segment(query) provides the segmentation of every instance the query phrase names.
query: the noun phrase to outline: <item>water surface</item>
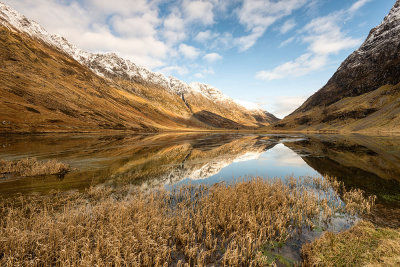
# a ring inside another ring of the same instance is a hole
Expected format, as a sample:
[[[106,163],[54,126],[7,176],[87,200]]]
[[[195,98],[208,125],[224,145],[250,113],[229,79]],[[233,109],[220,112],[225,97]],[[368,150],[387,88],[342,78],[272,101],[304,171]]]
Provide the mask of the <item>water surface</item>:
[[[109,136],[91,135],[48,135],[26,136],[0,136],[0,158],[9,159],[18,159],[28,157],[36,157],[41,160],[55,158],[71,165],[73,170],[60,180],[57,176],[33,177],[25,178],[7,176],[0,178],[0,195],[8,197],[19,193],[26,194],[37,193],[44,194],[54,190],[82,190],[90,186],[104,183],[117,186],[129,183],[145,188],[153,188],[177,186],[188,183],[204,183],[211,184],[222,181],[231,182],[240,177],[249,177],[258,176],[268,179],[276,177],[329,175],[334,176],[339,180],[344,182],[347,188],[359,188],[367,192],[378,196],[378,208],[369,218],[380,225],[400,226],[400,138],[387,136],[375,137],[356,135],[320,135],[218,134],[207,134],[113,135]]]

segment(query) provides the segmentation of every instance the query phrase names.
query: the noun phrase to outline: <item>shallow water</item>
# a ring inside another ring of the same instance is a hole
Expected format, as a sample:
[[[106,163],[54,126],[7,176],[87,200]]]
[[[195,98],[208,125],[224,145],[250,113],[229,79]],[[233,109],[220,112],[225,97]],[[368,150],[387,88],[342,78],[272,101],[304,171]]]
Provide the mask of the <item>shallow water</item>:
[[[0,136],[0,159],[16,159],[28,157],[36,157],[41,160],[54,158],[70,164],[73,170],[62,179],[55,176],[22,178],[5,176],[0,179],[0,195],[7,196],[16,194],[47,193],[53,190],[81,190],[92,185],[105,183],[117,186],[128,183],[132,183],[145,188],[177,186],[188,183],[204,183],[211,184],[223,181],[231,182],[240,177],[244,178],[256,176],[268,178],[294,176],[307,176],[326,175],[335,176],[349,188],[359,188],[378,197],[377,208],[369,219],[381,225],[400,226],[400,137],[373,137],[357,135],[302,135],[216,134],[172,134],[101,136],[97,135],[48,135],[26,136]]]

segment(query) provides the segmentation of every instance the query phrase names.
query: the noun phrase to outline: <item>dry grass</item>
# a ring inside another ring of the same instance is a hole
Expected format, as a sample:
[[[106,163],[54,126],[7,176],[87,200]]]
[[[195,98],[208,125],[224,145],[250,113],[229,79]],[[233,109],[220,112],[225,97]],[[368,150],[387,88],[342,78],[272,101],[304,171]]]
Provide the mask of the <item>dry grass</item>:
[[[400,118],[400,109],[397,102],[400,96],[400,83],[395,85],[384,85],[375,90],[353,97],[345,97],[330,105],[326,106],[315,106],[310,110],[303,112],[296,112],[275,124],[281,127],[275,127],[276,130],[283,130],[312,131],[332,133],[343,132],[384,133],[399,132]],[[331,90],[337,90],[334,86]],[[273,127],[267,127],[268,130]]]
[[[304,264],[308,266],[400,266],[400,229],[377,228],[371,223],[362,221],[348,231],[336,235],[330,232],[325,233],[321,238],[310,244],[304,245],[302,251],[303,257],[305,261]]]
[[[0,201],[0,266],[34,265],[91,266],[97,265],[130,266],[203,266],[210,264],[237,266],[253,266],[266,265],[269,259],[260,252],[264,245],[284,241],[294,236],[305,227],[313,227],[321,223],[328,223],[332,216],[350,210],[359,213],[367,212],[374,202],[371,197],[368,202],[360,201],[362,193],[357,191],[350,191],[347,198],[350,204],[344,205],[335,190],[329,185],[343,189],[342,185],[330,179],[317,178],[297,179],[291,178],[286,181],[254,179],[229,185],[221,183],[213,186],[187,186],[171,191],[139,191],[133,186],[116,189],[105,187],[91,188],[84,193],[55,193],[45,196],[28,196]]]
[[[58,161],[54,159],[46,161],[39,161],[35,158],[26,158],[19,160],[12,161],[6,160],[0,160],[0,174],[14,174],[20,176],[36,176],[41,175],[60,174],[64,174],[69,171],[70,168],[69,165]]]
[[[56,132],[109,131],[122,130],[150,132],[165,130],[206,130],[212,128],[207,122],[203,123],[193,117],[194,113],[190,109],[197,111],[206,110],[241,124],[254,128],[260,125],[268,125],[268,118],[265,114],[250,112],[245,110],[234,104],[224,105],[214,102],[199,94],[186,94],[184,99],[189,102],[190,108],[186,106],[180,95],[175,94],[151,84],[138,78],[120,77],[111,74],[105,79],[100,77],[88,68],[80,64],[70,57],[60,51],[20,33],[11,31],[5,27],[0,25],[0,60],[1,64],[0,73],[0,115],[1,119],[0,132]]]

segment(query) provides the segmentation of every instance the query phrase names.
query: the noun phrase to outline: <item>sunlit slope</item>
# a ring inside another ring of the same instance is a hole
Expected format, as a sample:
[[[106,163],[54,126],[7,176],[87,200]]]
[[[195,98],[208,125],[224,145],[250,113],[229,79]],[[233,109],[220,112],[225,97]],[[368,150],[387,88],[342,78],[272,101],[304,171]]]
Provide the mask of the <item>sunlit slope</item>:
[[[276,129],[316,130],[337,130],[341,131],[380,132],[400,132],[400,84],[396,85],[386,85],[378,88],[377,90],[354,97],[346,97],[328,106],[317,106],[303,112],[296,112],[275,125]]]
[[[360,48],[350,55],[342,64],[325,86],[313,95],[295,111],[283,120],[275,125],[274,129],[303,130],[327,130],[377,132],[375,131],[400,132],[400,11],[400,0],[397,0],[393,8],[380,25],[371,30],[367,38]]]
[[[168,105],[175,107],[182,112],[173,116],[157,105],[138,95],[130,94],[111,85],[108,81],[95,75],[88,69],[67,56],[41,42],[31,39],[24,35],[13,32],[0,26],[0,58],[2,62],[0,70],[1,90],[0,104],[1,132],[69,131],[103,129],[124,129],[141,130],[172,129],[185,126],[192,127],[199,127],[204,125],[190,118],[189,112],[184,105],[179,106],[175,98],[163,96],[163,101]]]
[[[185,101],[179,95],[161,88],[149,85],[144,82],[132,81],[119,77],[105,78],[97,76],[89,69],[62,52],[38,40],[33,39],[24,34],[12,31],[0,26],[1,31],[0,42],[0,57],[2,64],[0,71],[1,86],[0,91],[0,117],[1,121],[0,132],[35,132],[58,131],[86,131],[108,129],[147,131],[197,129],[248,129],[270,124],[265,116],[257,116],[257,112],[243,111],[237,104],[224,105],[214,102],[200,94],[192,93],[187,94]]]
[[[167,130],[251,129],[269,125],[277,120],[274,116],[260,109],[251,110],[240,105],[211,85],[199,83],[188,84],[172,76],[168,77],[145,68],[119,56],[115,53],[97,54],[81,50],[63,37],[51,34],[38,24],[6,5],[0,3],[0,21],[1,39],[0,60],[2,64],[0,72],[1,88],[0,132],[94,131],[103,130],[128,130],[149,132]]]

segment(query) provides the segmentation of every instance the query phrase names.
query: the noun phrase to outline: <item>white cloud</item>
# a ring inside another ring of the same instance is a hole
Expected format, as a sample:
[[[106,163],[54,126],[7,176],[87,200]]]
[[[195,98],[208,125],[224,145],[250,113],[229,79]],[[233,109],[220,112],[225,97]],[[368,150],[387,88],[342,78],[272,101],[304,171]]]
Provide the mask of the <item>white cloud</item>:
[[[235,39],[234,43],[239,47],[239,51],[243,51],[242,52],[247,50],[254,45],[259,38],[264,34],[265,30],[263,27],[257,27],[252,30],[251,34]]]
[[[200,42],[201,43],[202,43],[207,47],[211,49],[218,49],[218,50],[231,48],[235,45],[234,42],[235,42],[233,37],[231,33],[227,32],[221,33],[214,33],[210,31],[206,31],[204,32],[200,32],[195,38],[195,40]]]
[[[291,96],[278,96],[274,101],[272,105],[270,105],[270,109],[269,112],[270,112],[279,118],[283,118],[288,115],[300,106],[301,104],[305,102],[307,98],[303,96],[295,96],[297,97]]]
[[[180,75],[184,75],[188,73],[189,72],[186,68],[178,66],[166,66],[168,67],[164,67],[158,70],[158,72],[160,72],[167,76],[168,76],[175,73]]]
[[[214,21],[213,4],[209,2],[205,1],[197,1],[185,0],[183,3],[183,8],[186,20],[190,22],[196,22],[200,23],[204,25],[210,25],[214,23]]]
[[[195,37],[194,39],[199,42],[202,43],[204,43],[215,38],[219,36],[219,34],[218,33],[214,33],[209,30],[207,30],[205,31],[199,32]]]
[[[337,53],[344,49],[350,48],[354,47],[362,41],[360,39],[356,39],[346,36],[342,31],[339,25],[343,18],[343,13],[335,13],[327,16],[314,19],[303,28],[306,34],[303,38],[304,43],[309,43],[309,49],[313,52],[317,54],[326,54]]]
[[[348,10],[348,12],[351,12],[349,13],[355,12],[369,2],[373,0],[359,0],[355,2]]]
[[[155,27],[158,23],[158,18],[150,15],[146,14],[142,16],[125,18],[120,16],[116,16],[111,19],[112,26],[120,35],[130,37],[145,38],[151,36],[155,36],[157,32]]]
[[[213,68],[209,67],[210,68],[204,68],[200,70],[196,73],[195,72],[194,77],[201,79],[199,78],[205,78],[207,76],[216,74],[215,73],[215,72]]]
[[[144,0],[137,0],[133,1],[127,0],[115,0],[111,1],[107,0],[84,0],[83,2],[86,7],[91,10],[97,12],[101,12],[105,14],[120,14],[125,16],[139,14],[147,13],[152,10],[156,7],[155,2]]]
[[[286,62],[271,70],[267,71],[261,71],[256,74],[256,78],[266,80],[272,80],[279,79],[287,77],[294,77],[301,76],[307,74],[312,71],[319,69],[328,63],[327,56],[323,55],[314,55],[310,53],[307,53],[302,55],[295,60]]]
[[[244,107],[249,110],[255,110],[260,109],[260,106],[256,103],[248,101],[241,100],[235,99],[234,98],[234,102]]]
[[[186,58],[191,59],[196,59],[200,54],[200,52],[198,48],[184,44],[180,44],[179,48],[179,52]]]
[[[182,17],[181,13],[178,9],[174,9],[166,18],[163,23],[164,28],[162,32],[162,34],[168,43],[172,45],[179,43],[185,39],[187,35],[186,32],[186,23]]]
[[[116,52],[125,58],[129,59],[140,65],[151,68],[163,65],[166,58],[172,48],[157,37],[157,28],[160,23],[157,8],[154,3],[143,0],[134,1],[122,0],[108,1],[94,0],[76,1],[34,0],[36,1],[24,0],[6,0],[5,2],[29,18],[33,19],[39,23],[51,33],[58,34],[65,37],[72,43],[85,50],[92,52]]]
[[[279,47],[280,47],[280,48],[285,46],[291,43],[295,40],[295,37],[293,36],[289,38],[282,42],[281,43]]]
[[[308,0],[288,0],[284,1],[262,0],[244,0],[241,8],[237,12],[239,18],[239,22],[246,27],[246,28],[250,33],[246,36],[239,37],[236,41],[236,45],[238,45],[240,51],[244,51],[252,47],[259,38],[264,34],[268,27],[280,19],[291,14],[295,10],[300,8],[306,4]]]
[[[302,42],[308,44],[308,52],[291,61],[286,62],[278,66],[271,70],[264,70],[257,73],[256,77],[260,79],[271,80],[294,76],[300,76],[308,74],[323,67],[328,64],[330,56],[347,49],[354,48],[361,44],[361,39],[351,37],[346,35],[342,30],[341,25],[353,15],[355,11],[356,11],[369,1],[367,0],[359,0],[352,5],[349,9],[341,10],[337,12],[334,12],[326,16],[314,19],[305,26],[301,32],[302,36],[300,38]],[[289,39],[281,44],[281,46],[285,45],[293,40]]]
[[[281,26],[280,31],[283,35],[284,34],[288,32],[293,29],[296,25],[296,22],[292,19],[285,21],[285,23]]]
[[[204,78],[204,74],[202,73],[196,73],[195,72],[194,77],[199,78],[199,79]]]
[[[222,59],[222,56],[217,53],[208,53],[210,54],[206,54],[203,58],[205,60],[210,63],[213,63],[217,61]]]

